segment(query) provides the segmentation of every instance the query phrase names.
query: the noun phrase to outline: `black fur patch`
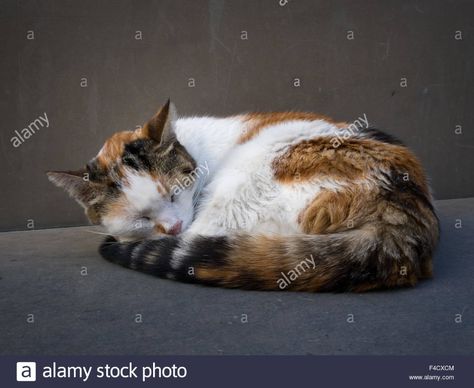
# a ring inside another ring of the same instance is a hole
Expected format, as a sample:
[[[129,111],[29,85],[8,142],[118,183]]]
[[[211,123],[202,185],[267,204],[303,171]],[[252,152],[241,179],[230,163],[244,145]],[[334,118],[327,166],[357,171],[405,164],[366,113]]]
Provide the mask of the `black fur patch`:
[[[190,242],[186,248],[186,254],[183,261],[185,266],[193,266],[200,265],[198,266],[218,267],[226,264],[226,258],[231,249],[228,237],[224,236],[214,236],[210,237],[206,236],[198,236]]]
[[[152,164],[150,160],[150,156],[153,155],[152,148],[155,144],[154,142],[148,139],[139,139],[125,145],[124,151],[122,156],[122,160],[123,164],[128,166],[136,170],[140,170],[143,169],[147,170],[151,170]]]
[[[192,240],[186,248],[186,254],[182,259],[181,270],[177,277],[178,279],[194,283],[199,283],[211,286],[219,286],[221,279],[213,280],[207,280],[199,279],[194,275],[196,274],[190,275],[188,270],[192,267],[195,271],[199,268],[216,268],[227,264],[228,255],[231,249],[229,242],[229,238],[224,236],[216,236],[212,237],[204,236],[198,236]]]
[[[96,158],[94,158],[87,164],[86,168],[87,172],[89,175],[89,179],[94,182],[103,182],[107,180],[107,171],[101,168]]]
[[[125,267],[160,277],[165,277],[170,274],[179,280],[194,283],[199,281],[194,275],[189,273],[190,267],[196,268],[203,267],[218,267],[226,264],[226,259],[231,248],[227,237],[210,237],[198,236],[188,243],[188,245],[180,248],[185,250],[184,257],[181,257],[181,262],[177,270],[170,265],[173,255],[174,250],[178,248],[179,238],[174,236],[164,236],[160,239],[126,243],[120,243],[114,238],[110,236],[104,240],[99,249],[99,253],[107,260]],[[205,284],[212,285],[209,281]]]
[[[149,240],[126,243],[120,243],[114,238],[109,235],[99,247],[99,253],[107,260],[120,265],[160,277],[164,277],[173,271],[170,265],[170,261],[173,251],[177,246],[178,240],[175,236],[166,236],[157,240]]]
[[[406,173],[402,173],[392,170],[389,175],[385,174],[388,178],[390,182],[390,189],[385,194],[385,198],[392,202],[394,202],[405,208],[412,206],[410,199],[417,199],[420,201],[434,213],[433,207],[429,199],[420,187],[416,183],[409,179],[408,180],[404,179]],[[416,214],[418,212],[414,209]]]
[[[362,131],[361,134],[363,134],[365,139],[366,138],[371,139],[389,144],[404,146],[403,142],[394,136],[386,133],[382,131],[375,128],[367,128]]]

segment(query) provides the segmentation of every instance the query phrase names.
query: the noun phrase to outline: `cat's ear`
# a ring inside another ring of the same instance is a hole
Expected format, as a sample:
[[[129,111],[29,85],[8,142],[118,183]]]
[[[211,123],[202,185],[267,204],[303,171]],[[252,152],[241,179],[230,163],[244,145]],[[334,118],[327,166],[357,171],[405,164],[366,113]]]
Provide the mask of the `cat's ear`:
[[[175,123],[177,119],[177,114],[176,109],[173,103],[172,104],[168,98],[168,100],[165,105],[143,126],[142,133],[145,137],[152,139],[160,143],[166,142],[172,140],[176,138],[175,129]]]
[[[50,171],[46,173],[50,181],[57,186],[66,190],[72,198],[74,198],[81,205],[85,208],[88,208],[99,196],[103,194],[103,185],[92,182],[89,179],[89,175],[86,169],[83,169],[75,171]]]

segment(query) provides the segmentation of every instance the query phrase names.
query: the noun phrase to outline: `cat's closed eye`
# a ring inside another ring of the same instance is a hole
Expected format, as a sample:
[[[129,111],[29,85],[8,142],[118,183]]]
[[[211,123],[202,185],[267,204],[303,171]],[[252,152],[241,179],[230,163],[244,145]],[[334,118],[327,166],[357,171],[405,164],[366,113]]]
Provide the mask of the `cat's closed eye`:
[[[187,175],[191,174],[193,170],[190,168],[184,168],[180,171],[184,174]]]

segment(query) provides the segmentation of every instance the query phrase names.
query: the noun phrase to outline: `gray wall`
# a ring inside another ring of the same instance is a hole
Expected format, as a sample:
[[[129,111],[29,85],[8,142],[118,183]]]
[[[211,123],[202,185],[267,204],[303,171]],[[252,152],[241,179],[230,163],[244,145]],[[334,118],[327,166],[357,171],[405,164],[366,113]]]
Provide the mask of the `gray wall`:
[[[201,114],[225,115],[254,110],[311,110],[349,121],[364,113],[373,125],[398,136],[418,154],[427,169],[437,199],[474,196],[472,175],[474,140],[473,58],[474,52],[473,1],[421,0],[367,1],[340,0],[336,1],[290,0],[282,7],[279,0],[210,1],[54,0],[45,1],[14,0],[1,2],[0,26],[1,38],[1,197],[0,230],[26,229],[28,220],[33,220],[36,228],[87,223],[82,210],[60,190],[52,186],[44,176],[44,170],[78,168],[98,151],[105,138],[117,130],[131,129],[143,123],[169,95],[182,115]],[[42,129],[16,149],[10,142],[15,130],[21,130],[46,111],[51,126]],[[35,40],[27,40],[28,30],[34,31]],[[196,87],[188,87],[188,78],[195,79]],[[293,78],[301,79],[301,87],[294,87]],[[87,77],[88,87],[81,88],[82,77]],[[143,40],[134,39],[137,30],[142,32]],[[463,40],[455,40],[456,31],[461,31]],[[348,31],[354,31],[354,40],[347,39]],[[462,134],[455,134],[456,125],[462,126]],[[242,31],[247,31],[248,40],[241,40]],[[408,87],[401,87],[400,82],[405,76]]]

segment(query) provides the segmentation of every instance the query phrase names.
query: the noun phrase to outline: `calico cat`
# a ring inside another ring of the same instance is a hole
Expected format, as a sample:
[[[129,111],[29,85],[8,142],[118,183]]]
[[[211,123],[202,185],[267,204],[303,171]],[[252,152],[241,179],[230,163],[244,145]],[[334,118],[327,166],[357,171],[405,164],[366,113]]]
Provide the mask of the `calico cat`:
[[[111,262],[160,277],[223,287],[268,290],[327,291],[360,291],[416,285],[417,280],[432,277],[432,256],[438,240],[439,226],[424,172],[415,156],[398,140],[373,128],[349,132],[347,123],[337,123],[321,115],[294,112],[245,114],[224,118],[205,117],[177,118],[174,106],[168,102],[142,129],[117,133],[107,140],[97,156],[80,171],[48,172],[49,180],[64,189],[84,207],[91,222],[103,225],[111,236],[100,247],[100,254]]]

